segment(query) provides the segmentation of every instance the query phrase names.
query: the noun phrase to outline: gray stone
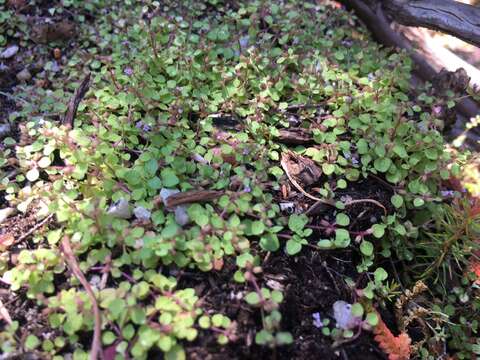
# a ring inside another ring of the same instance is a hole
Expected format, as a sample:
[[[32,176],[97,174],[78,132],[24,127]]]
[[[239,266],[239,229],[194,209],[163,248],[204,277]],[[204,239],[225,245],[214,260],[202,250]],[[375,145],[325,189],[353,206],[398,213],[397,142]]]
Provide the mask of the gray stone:
[[[17,45],[12,45],[7,48],[1,53],[0,54],[0,58],[7,59],[13,57],[18,52],[19,48]]]
[[[151,212],[143,207],[139,206],[137,206],[133,211],[134,214],[137,219],[141,221],[146,221],[150,220],[151,216]]]
[[[187,225],[188,224],[190,220],[186,210],[186,207],[181,205],[176,207],[174,212],[175,214],[175,219],[178,225],[183,226]]]
[[[8,124],[0,124],[0,139],[2,139],[6,137],[11,134],[12,129],[11,128],[10,124],[6,123]]]
[[[131,217],[131,213],[129,203],[127,200],[122,198],[112,204],[107,211],[107,214],[112,215],[112,216],[117,218],[128,219]]]
[[[19,81],[21,81],[25,82],[31,79],[32,76],[28,69],[24,68],[26,69],[24,69],[18,73],[17,74],[16,76]]]

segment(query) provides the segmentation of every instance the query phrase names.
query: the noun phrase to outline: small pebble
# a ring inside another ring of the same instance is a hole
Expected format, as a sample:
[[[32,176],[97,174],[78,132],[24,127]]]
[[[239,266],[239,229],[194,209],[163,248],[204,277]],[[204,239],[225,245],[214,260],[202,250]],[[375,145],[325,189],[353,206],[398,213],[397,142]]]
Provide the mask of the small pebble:
[[[183,226],[187,225],[188,224],[190,220],[186,210],[186,207],[184,206],[177,206],[175,209],[175,219],[178,225]]]
[[[137,219],[141,221],[149,221],[151,217],[151,212],[143,207],[139,206],[137,206],[133,211],[134,214]]]
[[[280,209],[282,212],[293,213],[295,210],[295,203],[291,202],[281,202],[283,203],[279,203]]]
[[[10,124],[0,124],[0,139],[2,139],[6,137],[11,134],[11,128]]]
[[[131,213],[128,201],[127,200],[122,198],[117,201],[111,205],[107,211],[107,214],[111,215],[114,217],[118,218],[127,219],[131,217]]]
[[[32,76],[28,69],[24,68],[26,69],[24,69],[18,73],[17,72],[16,78],[20,81],[26,82],[31,79]]]
[[[0,55],[0,58],[7,59],[13,57],[18,52],[19,48],[17,45],[12,45],[4,50]]]

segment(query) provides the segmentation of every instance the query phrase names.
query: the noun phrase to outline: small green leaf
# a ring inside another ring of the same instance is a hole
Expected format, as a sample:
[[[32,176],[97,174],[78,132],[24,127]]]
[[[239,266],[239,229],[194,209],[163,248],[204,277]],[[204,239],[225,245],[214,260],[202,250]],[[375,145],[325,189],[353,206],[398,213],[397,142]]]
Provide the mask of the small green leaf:
[[[379,321],[378,315],[375,313],[368,313],[366,317],[366,320],[369,325],[373,327],[377,326],[377,325]]]
[[[111,331],[107,331],[102,334],[102,342],[104,345],[108,345],[112,344],[115,340],[116,339],[116,335],[112,332]]]
[[[269,343],[273,342],[274,338],[272,334],[266,330],[265,331],[264,329],[256,333],[255,340],[255,342],[259,345],[265,345]]]
[[[296,233],[298,233],[302,231],[305,226],[308,222],[309,221],[307,216],[303,214],[302,215],[298,215],[294,214],[289,217],[289,220],[288,225],[290,229],[291,230]]]
[[[340,225],[341,226],[347,226],[350,224],[350,220],[348,216],[346,214],[342,213],[338,213],[336,216],[336,224]]]
[[[374,161],[374,165],[375,169],[381,172],[387,172],[390,167],[392,162],[391,162],[390,158],[378,158]]]
[[[344,179],[341,179],[337,180],[337,188],[342,189],[346,189],[347,187],[347,183]]]
[[[283,301],[283,294],[282,292],[277,290],[273,290],[271,293],[271,300],[276,303],[279,304]]]
[[[302,246],[298,241],[292,240],[291,239],[287,241],[286,246],[286,250],[287,254],[292,255],[294,255],[300,252],[302,248]]]
[[[171,168],[166,168],[161,171],[162,182],[165,187],[170,188],[175,186],[179,184],[180,180],[179,179]]]
[[[350,235],[347,229],[336,229],[335,234],[335,238],[334,245],[339,248],[345,248],[349,246],[350,242]]]
[[[248,304],[252,305],[256,305],[260,303],[260,299],[259,295],[255,292],[250,292],[245,296],[245,300]]]
[[[386,226],[383,224],[375,224],[372,226],[373,234],[376,238],[380,238],[384,236]]]
[[[125,310],[126,304],[124,300],[119,298],[115,299],[109,303],[108,308],[109,311],[113,318],[118,318]]]
[[[184,360],[186,359],[186,355],[184,350],[180,345],[176,345],[172,347],[172,349],[165,354],[165,360]]]
[[[293,343],[293,338],[290,332],[278,332],[275,337],[276,338],[276,342],[280,345],[285,345]]]
[[[40,344],[40,340],[34,335],[28,335],[26,339],[25,340],[25,347],[29,350],[33,350],[39,346]]]
[[[363,255],[368,256],[368,257],[373,255],[374,246],[373,245],[371,242],[365,240],[364,239],[360,245],[360,250]]]
[[[396,194],[392,196],[391,199],[392,204],[396,207],[394,208],[400,208],[403,204],[403,197],[397,194]]]
[[[364,154],[368,153],[369,149],[369,147],[368,143],[365,139],[361,139],[356,143],[357,147],[358,153],[363,155]]]
[[[318,247],[324,249],[328,249],[332,248],[333,244],[331,240],[325,239],[321,239],[317,244]]]
[[[414,205],[415,207],[419,207],[423,206],[425,202],[424,201],[422,198],[415,198],[414,201]]]
[[[223,322],[223,315],[219,314],[215,314],[214,316],[213,314],[211,321],[213,326],[217,327],[221,327]]]
[[[335,170],[335,165],[333,164],[327,163],[323,163],[322,166],[323,173],[328,176],[329,175],[331,175]]]
[[[260,246],[261,246],[263,250],[273,252],[278,250],[280,246],[280,244],[277,236],[278,235],[266,233],[268,234],[263,235],[260,240]]]
[[[254,221],[251,226],[252,234],[255,235],[259,235],[263,233],[265,229],[265,226],[263,222],[261,221]]]
[[[359,303],[354,303],[351,308],[351,314],[356,317],[362,317],[364,313],[364,311],[363,306]]]
[[[388,278],[388,273],[382,268],[380,267],[376,269],[374,273],[375,282],[379,283]]]

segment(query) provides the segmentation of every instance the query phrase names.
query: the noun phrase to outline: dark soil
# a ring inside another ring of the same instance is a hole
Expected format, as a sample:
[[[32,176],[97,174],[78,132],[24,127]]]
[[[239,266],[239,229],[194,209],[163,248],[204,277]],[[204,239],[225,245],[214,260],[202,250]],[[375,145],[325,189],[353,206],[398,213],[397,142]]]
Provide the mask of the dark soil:
[[[296,359],[300,360],[319,359],[347,359],[352,360],[386,359],[385,354],[377,347],[370,332],[364,332],[350,342],[345,342],[337,347],[332,347],[332,339],[322,334],[321,330],[313,325],[313,314],[318,312],[322,319],[330,318],[330,328],[334,323],[332,306],[335,301],[342,300],[350,303],[355,302],[355,292],[345,284],[345,278],[350,278],[362,287],[367,279],[355,279],[358,274],[355,267],[360,261],[360,255],[353,250],[337,251],[321,251],[305,246],[301,253],[290,257],[281,250],[266,256],[263,262],[263,272],[258,281],[265,287],[272,289],[282,288],[285,296],[280,308],[282,315],[282,330],[291,332],[295,340],[294,344],[276,349],[267,349],[256,345],[254,330],[262,328],[260,310],[252,311],[252,308],[245,305],[242,295],[250,290],[247,285],[233,283],[233,274],[237,269],[232,259],[228,260],[221,271],[217,273],[183,273],[180,287],[195,287],[197,294],[203,301],[203,308],[215,313],[221,313],[236,321],[238,340],[226,346],[218,345],[214,333],[203,332],[194,343],[185,344],[188,358],[198,360],[209,359],[214,360],[227,359]],[[378,201],[389,210],[392,189],[383,184],[381,179],[374,178],[355,183],[341,194],[355,199],[373,199]],[[371,222],[383,215],[383,210],[377,206],[370,203],[358,203],[345,210],[351,219],[356,219],[351,228],[355,231],[366,230],[371,226]],[[332,220],[333,210],[329,209],[316,217],[312,223],[318,222],[322,219]],[[317,229],[311,237],[312,246],[317,242],[322,233]],[[292,193],[293,198],[303,198]],[[303,208],[298,203],[296,208]]]
[[[222,313],[237,321],[237,341],[226,346],[218,345],[214,334],[205,332],[193,343],[185,344],[189,359],[270,359],[359,359],[382,359],[386,358],[374,342],[370,333],[364,332],[359,337],[336,348],[332,348],[332,339],[323,335],[321,331],[313,325],[312,314],[318,312],[322,318],[331,318],[331,324],[335,323],[332,317],[332,305],[336,300],[354,301],[352,290],[344,282],[345,277],[353,277],[356,273],[351,251],[346,251],[331,253],[322,253],[305,247],[302,253],[293,257],[279,252],[272,254],[266,261],[262,278],[264,286],[271,288],[282,287],[285,291],[285,298],[280,309],[283,316],[282,330],[291,332],[296,341],[291,345],[276,349],[267,349],[255,345],[253,329],[261,329],[260,311],[253,311],[245,305],[239,295],[247,290],[245,285],[232,283],[232,279],[235,266],[231,261],[218,274],[184,273],[182,286],[196,286],[197,293],[203,300],[203,307],[214,313]]]

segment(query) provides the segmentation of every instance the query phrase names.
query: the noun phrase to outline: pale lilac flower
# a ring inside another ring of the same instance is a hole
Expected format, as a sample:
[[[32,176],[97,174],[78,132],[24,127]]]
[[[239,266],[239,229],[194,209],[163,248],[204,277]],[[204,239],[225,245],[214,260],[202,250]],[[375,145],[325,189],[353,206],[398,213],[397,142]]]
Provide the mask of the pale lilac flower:
[[[138,121],[135,125],[135,127],[145,132],[147,132],[151,131],[151,126],[147,124],[146,124],[142,121]]]
[[[128,76],[129,76],[133,75],[134,72],[132,68],[130,67],[126,67],[124,70],[124,74]]]
[[[451,190],[442,190],[444,191],[440,191],[441,196],[444,197],[453,197],[455,193],[455,191]]]
[[[317,312],[312,314],[313,322],[313,326],[315,326],[317,328],[321,328],[323,327],[323,323],[321,319],[320,314],[321,313]]]
[[[352,314],[352,305],[344,301],[339,300],[333,304],[334,316],[338,328],[345,330],[353,329],[361,324],[361,318],[356,316]]]

